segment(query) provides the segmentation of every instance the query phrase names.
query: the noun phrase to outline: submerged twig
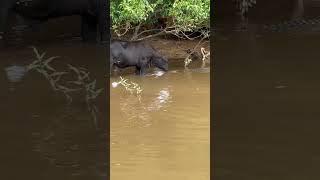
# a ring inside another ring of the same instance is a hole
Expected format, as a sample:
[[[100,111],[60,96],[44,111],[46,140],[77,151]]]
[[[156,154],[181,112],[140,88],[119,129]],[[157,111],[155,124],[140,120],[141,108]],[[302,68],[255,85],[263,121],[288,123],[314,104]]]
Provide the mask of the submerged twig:
[[[143,90],[137,83],[133,82],[132,81],[128,82],[129,80],[124,78],[120,76],[120,81],[116,82],[114,82],[112,83],[113,87],[117,87],[119,84],[123,86],[128,91],[132,94],[134,93],[135,90],[135,94],[139,96],[142,92]]]
[[[204,60],[209,59],[210,53],[210,51],[206,51],[205,48],[201,47],[202,59],[202,68],[204,68],[206,63],[206,61]]]
[[[196,45],[190,52],[189,54],[188,52],[188,55],[185,59],[184,61],[185,65],[186,68],[192,61],[192,59],[190,57],[195,51],[200,44],[201,44],[203,40],[209,37],[209,34],[205,34],[201,39]]]
[[[75,88],[68,87],[67,85],[63,85],[59,82],[61,81],[61,77],[70,73],[65,71],[60,72],[56,70],[48,64],[60,56],[51,57],[47,59],[44,59],[46,52],[40,54],[38,50],[34,46],[32,48],[36,56],[36,58],[32,63],[27,66],[28,71],[34,70],[38,72],[44,76],[49,82],[54,91],[58,91],[63,93],[67,100],[69,105],[73,101],[70,93],[83,90],[85,91],[86,95],[85,99],[88,107],[88,110],[91,114],[93,118],[94,122],[97,128],[97,118],[96,113],[98,113],[98,109],[93,101],[97,98],[99,94],[103,91],[103,88],[99,89],[96,89],[96,80],[91,81],[89,75],[90,73],[84,68],[80,67],[78,68],[68,64],[68,68],[76,74],[77,78],[76,80],[68,81],[67,83],[79,86]]]

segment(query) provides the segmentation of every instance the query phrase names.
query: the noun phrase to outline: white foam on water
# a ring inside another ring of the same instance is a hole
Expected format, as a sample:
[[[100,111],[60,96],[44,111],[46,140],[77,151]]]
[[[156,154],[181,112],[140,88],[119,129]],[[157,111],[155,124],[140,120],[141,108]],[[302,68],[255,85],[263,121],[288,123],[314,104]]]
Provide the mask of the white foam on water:
[[[27,72],[27,68],[24,66],[19,66],[14,65],[10,66],[6,68],[5,69],[7,77],[10,82],[18,82],[24,77]]]
[[[117,87],[119,83],[117,82],[113,82],[112,85],[113,88],[116,88]]]

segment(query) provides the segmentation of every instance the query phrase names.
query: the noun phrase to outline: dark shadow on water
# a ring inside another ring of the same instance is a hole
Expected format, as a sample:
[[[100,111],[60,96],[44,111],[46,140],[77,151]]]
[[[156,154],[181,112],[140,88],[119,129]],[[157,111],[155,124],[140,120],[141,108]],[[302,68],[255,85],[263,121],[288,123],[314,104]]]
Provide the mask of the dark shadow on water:
[[[215,60],[213,101],[214,105],[213,119],[214,149],[214,180],[253,180],[270,179],[275,180],[310,179],[315,180],[319,178],[317,168],[320,162],[320,146],[316,143],[319,136],[319,115],[318,103],[320,99],[319,91],[320,63],[320,57],[318,45],[320,38],[320,31],[312,31],[309,27],[299,32],[288,31],[280,32],[265,32],[257,27],[264,24],[268,21],[272,23],[282,22],[274,16],[266,20],[257,15],[255,24],[249,21],[246,31],[236,31],[229,27],[235,27],[239,24],[225,20],[221,20],[215,36]]]
[[[62,179],[67,180],[78,179],[106,179],[109,165],[106,161],[108,155],[106,124],[105,102],[107,98],[105,86],[106,78],[106,47],[92,43],[82,43],[77,33],[70,25],[70,35],[54,21],[44,26],[48,28],[39,33],[26,32],[22,34],[22,39],[14,39],[9,47],[0,50],[0,82],[1,86],[0,95],[1,101],[0,105],[1,117],[0,131],[1,135],[1,149],[0,158],[2,162],[0,167],[2,170],[0,179],[38,179],[53,180]],[[97,124],[94,123],[83,93],[76,93],[72,94],[73,101],[69,104],[63,93],[54,90],[47,79],[40,73],[36,71],[27,71],[26,67],[37,58],[30,46],[35,46],[41,53],[46,52],[46,58],[60,56],[49,64],[58,71],[65,72],[71,72],[67,65],[70,64],[76,67],[86,68],[92,80],[96,79],[96,87],[104,89],[94,102],[97,107]]]

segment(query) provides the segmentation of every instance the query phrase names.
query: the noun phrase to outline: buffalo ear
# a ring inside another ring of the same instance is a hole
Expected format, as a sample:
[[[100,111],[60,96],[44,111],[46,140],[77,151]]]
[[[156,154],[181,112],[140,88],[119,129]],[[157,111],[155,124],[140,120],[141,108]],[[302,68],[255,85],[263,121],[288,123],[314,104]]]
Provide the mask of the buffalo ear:
[[[125,50],[128,46],[128,42],[126,42],[122,41],[123,42],[120,42],[121,45]]]

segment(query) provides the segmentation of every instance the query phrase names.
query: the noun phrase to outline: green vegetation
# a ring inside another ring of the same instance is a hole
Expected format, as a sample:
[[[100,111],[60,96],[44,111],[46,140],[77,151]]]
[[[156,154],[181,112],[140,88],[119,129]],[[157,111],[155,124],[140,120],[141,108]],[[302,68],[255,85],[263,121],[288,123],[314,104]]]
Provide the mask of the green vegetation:
[[[209,29],[210,19],[210,0],[110,0],[111,8],[112,28],[113,32],[119,36],[128,35],[128,34],[132,35],[132,39],[138,39],[150,37],[155,35],[170,34],[176,35],[183,38],[190,38],[183,32],[201,32],[205,29]],[[203,32],[201,36],[209,36],[208,32]]]

